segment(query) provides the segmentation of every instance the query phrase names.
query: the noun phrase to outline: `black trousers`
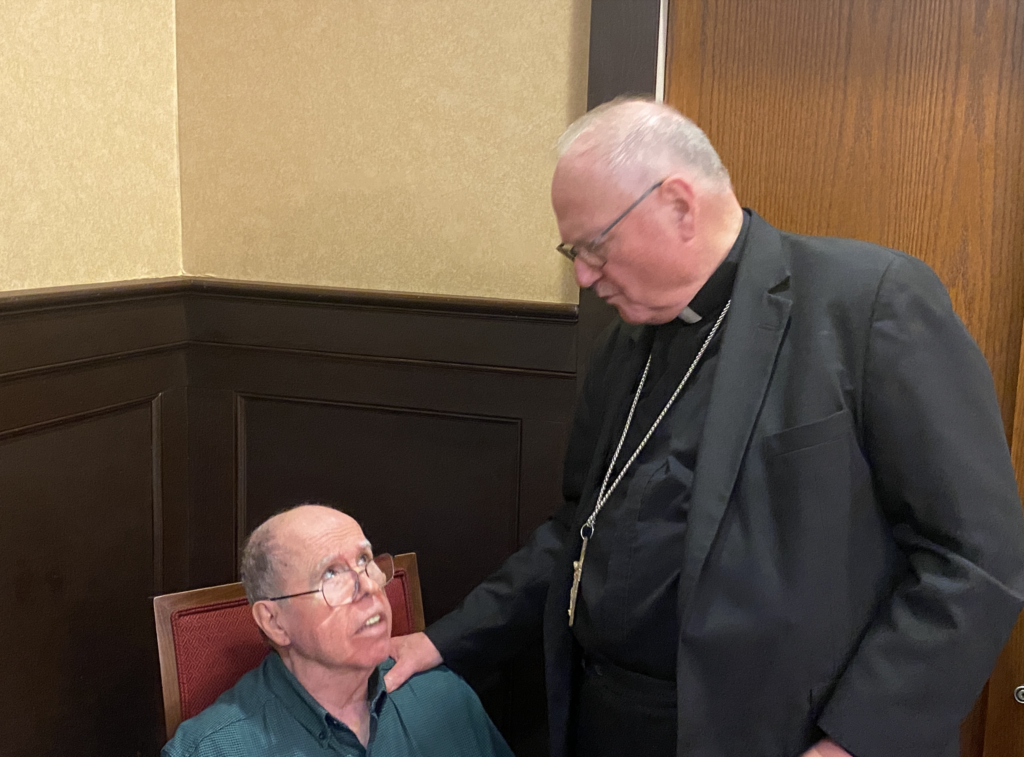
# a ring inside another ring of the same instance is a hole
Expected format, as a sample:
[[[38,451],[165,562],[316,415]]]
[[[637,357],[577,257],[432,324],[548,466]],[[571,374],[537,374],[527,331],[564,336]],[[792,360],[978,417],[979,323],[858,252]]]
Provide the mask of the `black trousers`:
[[[584,663],[584,672],[575,703],[577,708],[574,747],[575,757],[621,757],[625,755],[641,754],[647,757],[676,757],[677,705],[675,683],[649,677],[620,668],[609,663],[588,658]]]

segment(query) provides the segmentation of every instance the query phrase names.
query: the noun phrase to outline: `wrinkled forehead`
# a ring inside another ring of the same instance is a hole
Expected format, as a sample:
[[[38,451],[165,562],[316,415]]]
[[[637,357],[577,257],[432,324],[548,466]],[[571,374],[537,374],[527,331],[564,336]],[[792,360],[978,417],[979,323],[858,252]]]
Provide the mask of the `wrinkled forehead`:
[[[279,543],[287,557],[287,565],[283,566],[285,573],[293,571],[304,573],[317,570],[321,566],[337,561],[354,566],[361,555],[372,555],[372,546],[355,520],[341,513],[311,513],[309,517],[298,517],[278,534]]]

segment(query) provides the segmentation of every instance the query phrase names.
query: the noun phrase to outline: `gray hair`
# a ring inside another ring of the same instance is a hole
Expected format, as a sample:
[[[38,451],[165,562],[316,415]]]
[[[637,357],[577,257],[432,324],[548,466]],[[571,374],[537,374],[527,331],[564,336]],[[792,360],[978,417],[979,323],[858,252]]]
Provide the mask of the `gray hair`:
[[[709,189],[722,191],[731,188],[728,172],[704,132],[692,121],[670,106],[650,100],[632,97],[619,98],[594,108],[572,124],[557,142],[557,155],[560,159],[569,152],[589,153],[606,165],[613,177],[621,184],[633,185],[658,180],[675,171],[684,170]]]
[[[246,540],[243,546],[240,564],[241,579],[250,604],[279,594],[275,565],[280,549],[273,532],[273,524],[268,520],[255,529]]]

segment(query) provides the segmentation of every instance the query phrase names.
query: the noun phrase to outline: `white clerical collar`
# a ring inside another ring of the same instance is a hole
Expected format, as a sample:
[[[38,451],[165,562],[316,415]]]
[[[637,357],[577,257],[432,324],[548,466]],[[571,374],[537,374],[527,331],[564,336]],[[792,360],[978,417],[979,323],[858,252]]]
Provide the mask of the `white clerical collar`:
[[[702,316],[694,311],[688,306],[676,317],[681,319],[688,324],[693,324],[702,320]]]

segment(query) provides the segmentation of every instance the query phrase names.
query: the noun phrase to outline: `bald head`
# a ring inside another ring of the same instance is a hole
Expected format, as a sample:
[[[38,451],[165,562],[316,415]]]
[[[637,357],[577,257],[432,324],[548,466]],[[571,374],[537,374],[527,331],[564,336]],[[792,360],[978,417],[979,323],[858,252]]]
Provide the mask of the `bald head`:
[[[681,173],[710,191],[730,191],[731,187],[728,174],[717,153],[702,130],[672,107],[648,100],[629,98],[620,98],[593,109],[570,126],[558,142],[559,161],[583,162],[603,168],[626,191],[637,191],[673,173]]]
[[[361,534],[361,529],[354,519],[336,509],[316,504],[304,504],[282,512],[270,518],[253,531],[243,548],[241,563],[241,578],[250,603],[281,594],[281,578],[296,561],[301,558],[311,542],[319,535],[333,527]]]

